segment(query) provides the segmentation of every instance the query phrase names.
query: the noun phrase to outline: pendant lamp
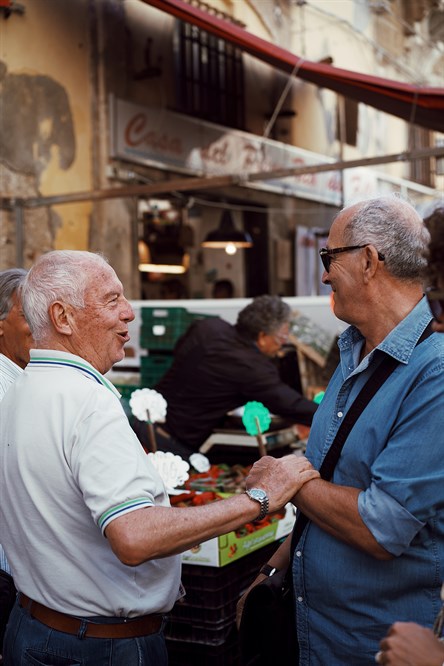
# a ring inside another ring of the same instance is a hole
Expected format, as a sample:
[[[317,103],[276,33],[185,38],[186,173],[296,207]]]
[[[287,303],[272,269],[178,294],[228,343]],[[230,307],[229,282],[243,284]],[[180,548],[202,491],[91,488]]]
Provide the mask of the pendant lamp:
[[[234,253],[239,248],[249,248],[253,246],[253,242],[251,236],[247,232],[236,229],[230,209],[224,209],[218,228],[208,233],[205,239],[201,244],[203,248],[224,249],[229,253]]]

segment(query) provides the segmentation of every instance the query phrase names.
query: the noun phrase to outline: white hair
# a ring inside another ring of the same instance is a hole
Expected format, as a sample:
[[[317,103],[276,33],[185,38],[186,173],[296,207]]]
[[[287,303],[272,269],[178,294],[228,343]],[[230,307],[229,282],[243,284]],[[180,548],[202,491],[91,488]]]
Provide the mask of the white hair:
[[[50,330],[49,306],[58,299],[80,309],[84,307],[85,292],[90,276],[86,268],[93,265],[97,266],[108,265],[106,258],[102,255],[85,251],[65,250],[55,250],[42,255],[30,269],[23,284],[21,292],[23,310],[33,336],[36,341],[42,340]]]

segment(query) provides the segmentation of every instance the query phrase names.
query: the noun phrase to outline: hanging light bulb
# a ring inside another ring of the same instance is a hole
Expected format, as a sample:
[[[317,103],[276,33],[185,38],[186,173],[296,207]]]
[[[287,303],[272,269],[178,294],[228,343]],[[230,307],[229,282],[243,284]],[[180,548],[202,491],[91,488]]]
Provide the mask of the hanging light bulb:
[[[231,242],[227,244],[225,248],[225,252],[229,255],[234,255],[237,251],[237,249],[234,243]]]

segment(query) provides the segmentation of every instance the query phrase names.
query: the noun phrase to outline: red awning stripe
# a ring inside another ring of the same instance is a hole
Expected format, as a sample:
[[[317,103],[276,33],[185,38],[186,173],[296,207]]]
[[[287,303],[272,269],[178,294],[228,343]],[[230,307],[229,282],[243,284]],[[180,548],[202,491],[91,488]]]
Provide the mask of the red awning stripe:
[[[307,61],[286,50],[250,33],[226,20],[214,16],[203,10],[188,4],[182,0],[142,0],[145,2],[181,20],[192,24],[235,45],[244,51],[281,70],[290,74],[296,69],[296,76],[317,86],[324,87],[388,113],[435,131],[444,132],[444,88],[423,87],[342,69],[326,64]]]

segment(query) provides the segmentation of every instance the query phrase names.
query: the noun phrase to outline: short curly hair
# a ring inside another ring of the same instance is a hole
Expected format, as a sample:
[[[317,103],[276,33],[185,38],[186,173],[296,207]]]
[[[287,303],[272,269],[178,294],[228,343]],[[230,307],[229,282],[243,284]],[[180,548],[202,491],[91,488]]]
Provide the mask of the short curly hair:
[[[240,334],[249,339],[256,341],[260,333],[272,334],[278,330],[283,324],[290,322],[291,318],[291,310],[288,304],[283,301],[279,296],[264,295],[255,298],[249,305],[239,312],[236,324],[236,328]]]
[[[429,247],[429,258],[430,278],[433,282],[437,280],[444,285],[444,207],[439,206],[428,216],[423,220],[430,233],[431,239]]]

